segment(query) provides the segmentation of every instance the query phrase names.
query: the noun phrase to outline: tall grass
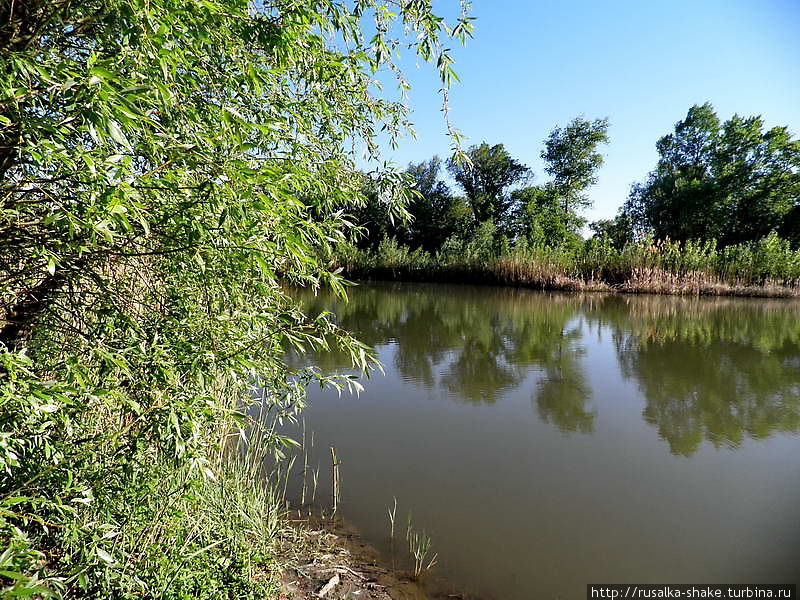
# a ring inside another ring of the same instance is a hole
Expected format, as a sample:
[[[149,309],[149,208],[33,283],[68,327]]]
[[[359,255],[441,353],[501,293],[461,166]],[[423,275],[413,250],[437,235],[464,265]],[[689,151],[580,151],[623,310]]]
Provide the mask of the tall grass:
[[[252,384],[218,372],[205,416],[181,427],[181,434],[194,439],[181,458],[159,450],[166,445],[159,437],[143,434],[139,439],[130,434],[135,421],[122,419],[124,407],[114,401],[98,398],[91,417],[84,415],[77,433],[88,447],[76,444],[80,456],[65,455],[61,462],[67,462],[76,473],[78,468],[109,473],[107,487],[64,499],[55,498],[32,504],[31,495],[19,494],[1,499],[3,532],[8,534],[9,545],[0,556],[0,596],[4,598],[93,598],[214,599],[231,597],[258,600],[277,596],[278,546],[285,508],[279,472],[265,469],[266,461],[283,443],[274,435],[274,399],[257,398],[250,417],[243,413],[243,407],[253,401],[250,392]],[[35,538],[14,523],[33,519],[41,533]],[[58,465],[37,475],[39,485],[50,485],[46,478],[58,475]],[[40,565],[32,576],[22,574],[25,559]],[[133,443],[140,447],[134,452],[127,447]],[[77,429],[77,419],[66,425]],[[36,485],[27,481],[25,490]],[[114,443],[103,442],[110,435]]]
[[[647,240],[628,244],[621,251],[599,240],[588,240],[580,244],[562,247],[530,246],[522,243],[508,250],[488,239],[474,239],[470,241],[449,240],[436,255],[406,248],[392,239],[385,239],[373,254],[350,245],[339,249],[338,262],[349,277],[506,284],[542,289],[583,290],[613,290],[644,293],[715,295],[794,296],[800,294],[800,251],[792,249],[788,242],[773,233],[758,241],[719,249],[713,240],[680,242]]]

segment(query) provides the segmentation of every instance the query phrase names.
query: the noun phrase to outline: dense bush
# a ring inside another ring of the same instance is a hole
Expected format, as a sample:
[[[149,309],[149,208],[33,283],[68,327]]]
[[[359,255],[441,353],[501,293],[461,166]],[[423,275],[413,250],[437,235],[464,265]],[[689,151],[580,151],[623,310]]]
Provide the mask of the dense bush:
[[[367,349],[336,328],[327,316],[307,318],[281,290],[284,282],[343,291],[342,280],[319,258],[344,239],[350,224],[339,209],[364,202],[354,148],[362,144],[375,158],[378,130],[396,134],[406,126],[404,106],[372,95],[373,72],[393,59],[391,33],[400,31],[420,59],[436,62],[444,86],[452,79],[451,60],[438,38],[450,34],[463,40],[471,29],[466,15],[449,27],[423,2],[406,3],[395,15],[373,0],[352,3],[333,0],[245,2],[238,0],[30,0],[0,3],[0,548],[0,591],[5,598],[57,595],[72,598],[261,598],[269,596],[278,504],[264,481],[260,459],[291,442],[245,416],[256,382],[265,390],[261,400],[271,419],[291,418],[302,406],[304,384],[316,374],[291,370],[282,361],[283,348],[339,344],[360,368],[372,363]],[[396,199],[396,173],[376,176],[389,200]],[[369,17],[379,30],[365,38],[361,19]],[[392,200],[388,211],[403,213]]]

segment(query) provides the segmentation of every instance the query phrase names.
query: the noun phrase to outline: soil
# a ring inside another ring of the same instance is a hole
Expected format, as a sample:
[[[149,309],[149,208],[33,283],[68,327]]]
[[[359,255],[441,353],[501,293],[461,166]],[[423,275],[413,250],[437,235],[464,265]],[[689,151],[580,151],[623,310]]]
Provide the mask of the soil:
[[[283,569],[280,581],[280,600],[308,600],[322,598],[334,600],[479,600],[475,597],[448,590],[441,585],[432,586],[415,580],[411,573],[392,568],[383,561],[379,553],[362,539],[356,530],[344,523],[316,520],[303,520],[294,523],[286,543],[291,545],[281,553],[288,556],[288,566]]]

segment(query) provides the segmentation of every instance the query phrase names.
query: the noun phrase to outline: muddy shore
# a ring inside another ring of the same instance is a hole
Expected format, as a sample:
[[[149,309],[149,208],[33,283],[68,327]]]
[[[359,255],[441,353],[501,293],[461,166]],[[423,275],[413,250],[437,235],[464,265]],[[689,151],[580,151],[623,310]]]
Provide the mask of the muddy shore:
[[[479,600],[477,597],[457,591],[451,585],[428,574],[422,576],[419,581],[415,580],[412,573],[395,568],[373,547],[366,543],[357,530],[350,525],[337,520],[308,519],[291,522],[292,527],[284,538],[280,553],[287,563],[280,575],[280,600],[308,600],[322,598],[334,600]]]

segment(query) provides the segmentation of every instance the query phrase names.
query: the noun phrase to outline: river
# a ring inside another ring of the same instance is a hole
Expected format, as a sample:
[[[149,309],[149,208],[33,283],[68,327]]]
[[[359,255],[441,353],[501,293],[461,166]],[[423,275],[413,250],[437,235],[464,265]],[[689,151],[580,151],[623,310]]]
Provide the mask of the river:
[[[453,588],[496,600],[586,598],[586,583],[795,583],[800,571],[800,305],[797,301],[546,293],[506,288],[378,283],[356,286],[348,303],[302,291],[298,294],[309,313],[333,310],[339,323],[375,349],[386,371],[363,381],[365,390],[358,396],[311,388],[305,422],[315,439],[311,464],[320,468],[318,499],[330,496],[330,446],[337,448],[341,482],[339,513],[388,557],[405,555],[408,514],[413,530],[428,535],[438,560],[430,579],[450,581]],[[348,371],[343,356],[331,353],[309,357],[324,372]],[[388,514],[397,501],[394,540]]]

